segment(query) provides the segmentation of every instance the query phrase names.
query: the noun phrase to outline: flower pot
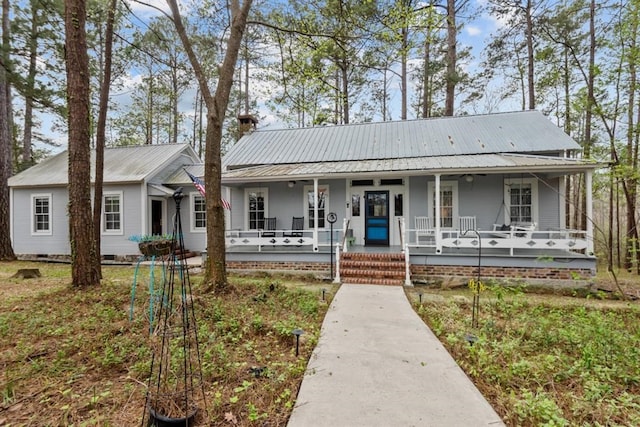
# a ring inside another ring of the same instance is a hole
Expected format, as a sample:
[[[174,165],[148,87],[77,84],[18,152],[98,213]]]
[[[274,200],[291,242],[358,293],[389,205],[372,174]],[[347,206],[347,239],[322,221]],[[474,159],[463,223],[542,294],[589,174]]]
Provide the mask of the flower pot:
[[[197,412],[197,408],[193,408],[187,416],[183,417],[174,417],[166,416],[150,407],[149,410],[150,415],[149,422],[149,426],[160,427],[171,427],[182,426],[186,427],[191,426]]]
[[[140,252],[146,257],[157,256],[164,256],[170,254],[171,250],[171,240],[163,239],[161,240],[157,240],[142,242],[138,244]]]

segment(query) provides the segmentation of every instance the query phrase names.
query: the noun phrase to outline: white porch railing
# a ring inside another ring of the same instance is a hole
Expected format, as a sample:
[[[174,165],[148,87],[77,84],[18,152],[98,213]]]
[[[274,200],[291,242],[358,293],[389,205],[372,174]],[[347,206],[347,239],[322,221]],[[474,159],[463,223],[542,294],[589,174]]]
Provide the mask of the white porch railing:
[[[225,231],[225,242],[227,248],[240,247],[255,247],[260,251],[266,247],[310,247],[314,252],[320,247],[331,247],[331,230],[328,228],[319,230],[316,236],[313,229],[297,230],[229,230]],[[339,228],[333,228],[333,244],[343,241],[344,230]]]
[[[442,253],[442,248],[460,248],[477,249],[481,243],[483,249],[504,249],[514,256],[514,250],[530,251],[553,250],[562,250],[574,252],[585,251],[590,252],[591,246],[587,238],[587,232],[580,230],[563,230],[535,231],[527,233],[518,230],[504,231],[488,231],[478,230],[478,234],[474,232],[465,233],[458,230],[448,229],[440,229],[439,233],[427,239],[420,235],[419,230],[409,229],[407,246],[419,248],[434,248],[437,254]],[[477,241],[480,235],[481,242]]]

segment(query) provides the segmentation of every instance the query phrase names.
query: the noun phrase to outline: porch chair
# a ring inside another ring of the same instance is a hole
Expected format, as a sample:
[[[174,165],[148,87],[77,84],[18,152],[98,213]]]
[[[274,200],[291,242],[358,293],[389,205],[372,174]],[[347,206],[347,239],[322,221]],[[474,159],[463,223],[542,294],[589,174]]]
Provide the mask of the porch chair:
[[[416,243],[420,244],[420,237],[426,237],[428,241],[435,237],[435,231],[433,225],[433,221],[431,217],[419,216],[414,217],[415,224],[416,236]]]
[[[522,223],[523,224],[517,224],[512,227],[514,232],[514,237],[524,238],[528,238],[528,239],[532,238],[532,234],[536,227],[536,222],[526,224]]]
[[[463,216],[459,217],[459,231],[462,233],[472,230],[476,230],[476,217],[474,216]]]
[[[292,223],[291,230],[288,232],[283,234],[283,236],[288,237],[302,237],[303,235],[302,231],[300,231],[304,229],[304,217],[292,217]]]
[[[261,236],[264,237],[275,237],[276,235],[275,231],[276,229],[277,218],[275,217],[265,217],[264,219],[263,230]]]

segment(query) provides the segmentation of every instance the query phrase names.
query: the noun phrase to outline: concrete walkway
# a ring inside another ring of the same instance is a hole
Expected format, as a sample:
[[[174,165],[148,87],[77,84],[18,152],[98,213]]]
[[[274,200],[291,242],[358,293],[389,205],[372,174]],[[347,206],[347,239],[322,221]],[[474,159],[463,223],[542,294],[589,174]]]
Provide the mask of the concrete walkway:
[[[335,296],[323,323],[320,338],[311,358],[287,427],[396,426],[504,426],[503,422],[430,330],[412,309],[401,287],[343,284]]]

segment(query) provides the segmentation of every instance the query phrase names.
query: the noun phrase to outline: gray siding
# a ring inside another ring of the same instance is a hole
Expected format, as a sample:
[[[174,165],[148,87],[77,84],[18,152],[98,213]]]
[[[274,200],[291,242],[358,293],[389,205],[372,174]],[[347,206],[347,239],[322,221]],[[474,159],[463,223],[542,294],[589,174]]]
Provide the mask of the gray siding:
[[[54,187],[52,188],[26,188],[13,190],[13,221],[12,225],[13,249],[16,254],[70,254],[68,227],[67,205],[68,199],[66,187]],[[51,194],[51,235],[32,235],[31,230],[33,221],[31,203],[31,197],[35,194]]]
[[[132,236],[148,234],[148,232],[142,229],[142,216],[141,212],[142,202],[141,185],[137,184],[129,185],[113,185],[105,186],[103,190],[104,194],[111,192],[118,192],[122,194],[122,217],[121,222],[122,232],[119,234],[109,234],[102,231],[101,236],[101,251],[103,256],[107,255],[133,255],[138,253],[137,243],[128,239]]]

